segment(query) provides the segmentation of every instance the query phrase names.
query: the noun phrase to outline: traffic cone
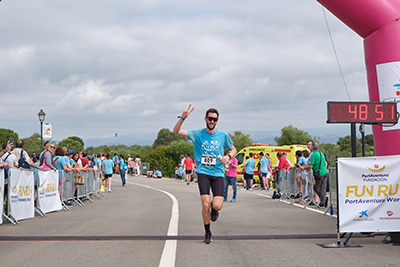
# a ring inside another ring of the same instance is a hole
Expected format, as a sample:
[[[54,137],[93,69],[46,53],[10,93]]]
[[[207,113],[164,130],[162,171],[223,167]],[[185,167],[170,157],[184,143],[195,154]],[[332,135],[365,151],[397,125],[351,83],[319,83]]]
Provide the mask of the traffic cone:
[[[105,192],[105,189],[103,185],[101,185],[100,190],[100,192]]]

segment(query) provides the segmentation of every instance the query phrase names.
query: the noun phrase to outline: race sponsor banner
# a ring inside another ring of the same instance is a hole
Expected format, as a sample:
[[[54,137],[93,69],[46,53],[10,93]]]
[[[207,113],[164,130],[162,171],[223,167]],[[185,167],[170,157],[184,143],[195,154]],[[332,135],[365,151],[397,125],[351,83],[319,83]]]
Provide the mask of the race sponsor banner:
[[[400,179],[400,174],[399,170],[400,162],[400,156],[384,156],[380,157],[346,158],[338,158],[338,198],[339,232],[396,232],[400,231],[400,193],[399,189]]]
[[[397,110],[400,110],[400,62],[391,62],[389,63],[380,64],[376,65],[378,82],[379,92],[379,97],[381,102],[397,102]],[[389,127],[382,126],[382,130],[385,131],[396,130],[400,129],[400,123],[395,125],[388,125]]]
[[[3,222],[3,217],[2,215],[4,211],[4,169],[0,169],[0,205],[1,209],[0,216],[0,224],[4,223]]]
[[[59,178],[58,171],[48,170],[49,171],[44,171],[38,170],[38,206],[42,212],[46,213],[54,211],[58,211],[62,209],[59,192]]]
[[[30,170],[10,169],[9,174],[8,183],[9,213],[17,220],[32,218],[34,217],[34,171]]]

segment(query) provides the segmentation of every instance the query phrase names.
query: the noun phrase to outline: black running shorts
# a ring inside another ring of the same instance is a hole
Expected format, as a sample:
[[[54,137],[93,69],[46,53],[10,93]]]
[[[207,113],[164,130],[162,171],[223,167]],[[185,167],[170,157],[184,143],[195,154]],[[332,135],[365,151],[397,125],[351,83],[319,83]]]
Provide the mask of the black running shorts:
[[[200,195],[210,195],[210,187],[214,196],[223,196],[224,190],[224,177],[217,177],[199,173],[198,176],[198,185],[200,193]]]

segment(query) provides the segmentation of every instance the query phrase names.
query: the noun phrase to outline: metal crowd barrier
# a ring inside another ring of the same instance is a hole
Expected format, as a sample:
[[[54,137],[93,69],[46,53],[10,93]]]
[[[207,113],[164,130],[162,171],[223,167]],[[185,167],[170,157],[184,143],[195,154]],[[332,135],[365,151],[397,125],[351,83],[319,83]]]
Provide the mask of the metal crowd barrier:
[[[65,203],[67,201],[72,201],[76,203],[80,206],[84,206],[81,200],[85,198],[92,202],[94,202],[90,199],[90,195],[93,195],[99,199],[101,199],[100,195],[104,196],[100,191],[100,171],[98,170],[96,171],[90,170],[86,172],[81,172],[84,176],[85,181],[83,185],[78,185],[77,188],[76,195],[74,194],[75,178],[75,171],[71,172],[67,172],[63,171],[61,176],[61,180],[60,197],[62,206],[65,211],[68,211],[69,209]],[[10,201],[9,197],[12,189],[8,186],[6,186],[8,181],[5,180],[3,184],[0,184],[0,188],[3,187],[4,189],[4,196],[6,200],[5,204],[6,208],[5,210],[3,206],[0,215],[14,225],[19,224],[18,220],[16,220],[10,212]],[[42,217],[46,217],[45,213],[40,209],[38,198],[40,194],[37,194],[35,198],[34,211]],[[40,182],[40,178],[38,175],[37,181],[35,187],[37,192],[39,192]],[[0,169],[0,175],[4,175],[4,169]],[[33,172],[33,170],[29,169],[27,170],[22,170],[25,172]],[[45,172],[51,170],[40,170]],[[12,179],[11,174],[8,179]],[[7,189],[4,187],[8,187]]]
[[[328,186],[329,184],[329,205],[326,210],[324,214],[326,215],[329,211],[331,216],[332,215],[335,213],[337,214],[337,192],[336,188],[337,186],[336,181],[337,183],[336,174],[336,167],[332,167],[329,171]]]
[[[140,166],[140,169],[141,175],[147,175],[147,171],[151,170],[150,169],[150,163],[146,162],[142,162]]]
[[[64,210],[69,210],[69,209],[65,204],[66,201],[71,201],[75,202],[74,195],[74,184],[75,186],[74,179],[74,172],[67,172],[63,171],[62,173],[61,188],[61,200]]]
[[[306,170],[301,170],[297,169],[291,170],[287,173],[285,169],[275,170],[274,179],[277,184],[276,187],[281,194],[280,200],[287,199],[291,200],[291,204],[297,202],[304,205],[304,208],[312,204],[319,206],[318,204],[314,202],[314,180],[313,173],[312,169]],[[325,214],[330,210],[332,215],[337,209],[336,205],[337,201],[336,190],[336,178],[332,175],[332,171],[336,171],[335,168],[331,168],[329,173],[328,180],[330,189],[329,192],[329,207],[326,208]],[[302,198],[296,198],[299,192],[299,189],[295,177],[299,174],[301,175],[302,187],[302,191],[303,195]]]

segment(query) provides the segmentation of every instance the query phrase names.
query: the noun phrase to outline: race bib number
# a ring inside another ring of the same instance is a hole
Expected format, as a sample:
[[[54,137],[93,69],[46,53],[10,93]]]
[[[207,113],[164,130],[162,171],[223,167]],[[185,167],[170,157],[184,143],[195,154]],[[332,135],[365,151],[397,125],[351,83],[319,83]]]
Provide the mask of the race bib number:
[[[215,166],[216,164],[216,158],[218,157],[214,156],[206,155],[202,155],[202,159],[201,162],[203,166]]]

